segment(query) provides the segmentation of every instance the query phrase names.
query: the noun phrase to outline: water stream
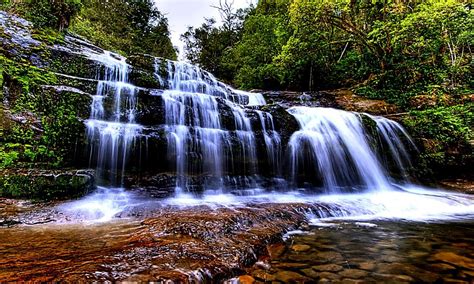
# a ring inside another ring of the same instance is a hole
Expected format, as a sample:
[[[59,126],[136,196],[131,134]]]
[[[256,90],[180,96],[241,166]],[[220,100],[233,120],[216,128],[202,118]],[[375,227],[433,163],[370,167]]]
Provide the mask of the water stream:
[[[411,238],[406,246],[415,247],[425,233],[414,229],[421,224],[436,235],[436,239],[430,239],[430,247],[444,246],[452,238],[445,238],[438,229],[461,231],[457,225],[437,225],[454,221],[467,223],[468,234],[472,237],[472,221],[474,217],[474,200],[473,196],[420,187],[409,182],[410,156],[415,146],[401,125],[389,119],[328,108],[292,107],[287,110],[297,121],[300,128],[285,141],[275,124],[280,118],[265,110],[266,102],[261,94],[238,91],[220,82],[211,74],[187,63],[155,59],[155,74],[163,88],[150,94],[160,98],[163,105],[163,125],[158,127],[140,124],[136,114],[140,103],[139,88],[129,82],[128,75],[130,67],[124,57],[108,52],[85,50],[84,55],[100,64],[97,73],[97,91],[93,98],[90,118],[86,121],[91,167],[96,167],[100,178],[97,192],[84,198],[54,207],[52,215],[68,225],[47,227],[43,233],[41,228],[0,230],[1,239],[10,244],[0,250],[6,257],[17,258],[31,273],[21,279],[37,279],[37,275],[48,274],[47,270],[35,269],[35,256],[43,263],[51,261],[43,257],[56,248],[70,248],[53,253],[55,277],[72,271],[101,280],[129,279],[135,273],[151,276],[153,263],[144,271],[132,265],[120,272],[119,265],[135,263],[134,257],[117,254],[117,248],[142,244],[133,237],[145,224],[136,222],[159,212],[162,218],[167,218],[163,212],[206,208],[208,214],[223,209],[239,210],[275,204],[300,204],[311,227],[290,238],[297,244],[310,245],[308,250],[317,255],[319,249],[335,238],[344,244],[341,252],[333,246],[327,250],[341,254],[345,253],[345,246],[384,246],[384,237],[380,239],[379,234],[399,234]],[[165,161],[175,178],[174,192],[167,198],[153,199],[144,194],[124,188],[124,178],[133,148],[141,143],[145,144],[151,131],[164,128],[167,155],[154,158]],[[296,254],[288,242],[285,252],[275,259],[275,267],[282,263],[295,262],[292,271],[311,278],[303,269],[320,264]],[[470,250],[463,254],[470,261],[467,265],[451,264],[449,277],[469,281],[474,273],[471,265],[474,253]],[[337,255],[337,279],[347,277],[338,272],[361,267],[361,263],[373,257],[371,253],[359,256],[352,247],[348,253],[352,262],[345,266]],[[411,247],[390,255],[403,259],[391,263],[407,262],[434,257],[423,252],[410,259]],[[367,268],[359,274],[380,282],[385,268]],[[17,270],[8,270],[12,263],[4,260],[0,264],[0,279],[17,279],[4,273]],[[29,247],[15,239],[46,244],[42,247],[32,246],[41,256],[28,254]],[[376,136],[371,135],[363,121],[364,115],[374,123]],[[457,248],[445,247],[454,251],[473,244],[472,238],[462,240]],[[279,187],[263,185],[262,180],[268,177],[279,182]],[[197,176],[205,176],[200,185],[203,190],[193,190]],[[421,276],[410,274],[408,281],[417,282]],[[77,260],[64,256],[76,253],[80,255]],[[402,241],[389,241],[390,245],[401,246]],[[331,226],[341,227],[343,231],[335,231]],[[262,159],[270,168],[262,168]],[[138,247],[131,255],[140,255]],[[318,235],[308,241],[308,234]],[[303,268],[296,268],[299,263],[304,263]],[[160,72],[166,66],[166,75]],[[108,265],[98,266],[95,261]],[[45,281],[58,279],[45,277]],[[439,256],[439,263],[446,261]]]

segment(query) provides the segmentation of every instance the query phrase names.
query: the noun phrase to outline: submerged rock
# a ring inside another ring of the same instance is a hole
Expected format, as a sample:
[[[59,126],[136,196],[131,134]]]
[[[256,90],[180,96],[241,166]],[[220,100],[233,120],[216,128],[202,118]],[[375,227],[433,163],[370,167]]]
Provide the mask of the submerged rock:
[[[440,252],[432,256],[433,261],[434,260],[443,261],[443,262],[457,266],[461,268],[467,268],[473,270],[474,270],[474,261],[473,259],[458,255],[452,252]]]

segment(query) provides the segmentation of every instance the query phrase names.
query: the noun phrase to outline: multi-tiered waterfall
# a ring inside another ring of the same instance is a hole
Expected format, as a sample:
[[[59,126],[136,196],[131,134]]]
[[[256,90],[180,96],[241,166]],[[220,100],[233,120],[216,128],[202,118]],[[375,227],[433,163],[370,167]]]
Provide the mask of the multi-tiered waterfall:
[[[175,197],[157,201],[161,205],[185,205],[288,202],[306,202],[320,205],[321,211],[314,212],[317,217],[354,216],[421,218],[443,218],[457,214],[473,214],[472,200],[465,196],[429,191],[409,184],[410,156],[417,149],[401,125],[387,118],[329,108],[307,106],[305,101],[292,101],[293,108],[281,103],[267,104],[262,94],[239,91],[217,80],[213,75],[190,64],[143,56],[138,61],[101,50],[81,40],[67,38],[78,47],[69,53],[76,51],[81,60],[86,59],[91,68],[86,75],[92,94],[89,118],[85,120],[88,140],[88,158],[91,167],[97,167],[99,189],[95,194],[67,206],[69,210],[86,214],[92,219],[109,219],[128,208],[156,202],[124,189],[129,187],[156,197]],[[69,75],[68,80],[78,79]]]
[[[169,61],[167,65],[168,73],[167,78],[159,78],[161,82],[166,82],[169,89],[161,93],[165,107],[165,126],[168,145],[168,160],[176,166],[177,183],[176,187],[178,191],[185,190],[190,186],[187,180],[187,176],[206,173],[210,175],[211,180],[206,182],[205,188],[222,189],[224,185],[224,174],[228,168],[234,168],[233,159],[240,159],[244,162],[242,171],[249,176],[256,175],[256,153],[255,138],[249,119],[244,110],[238,103],[248,100],[252,94],[241,95],[218,81],[210,74],[201,70],[197,67],[186,63]],[[222,126],[221,107],[229,108],[234,121],[233,125]],[[234,135],[239,143],[239,148],[233,146],[231,140]],[[217,102],[220,97],[221,105]]]
[[[291,130],[284,126],[276,127],[275,119],[261,94],[238,91],[220,82],[211,74],[187,63],[154,59],[155,77],[161,87],[140,96],[140,88],[133,86],[128,79],[130,67],[123,57],[110,53],[98,55],[91,53],[90,57],[102,63],[104,67],[99,69],[97,90],[92,102],[90,119],[86,122],[90,144],[91,164],[95,164],[104,177],[117,184],[122,182],[131,163],[133,168],[145,171],[153,170],[153,163],[165,165],[157,170],[173,175],[176,192],[256,188],[263,184],[273,186],[269,181],[284,183],[295,188],[304,186],[328,193],[345,191],[380,190],[390,188],[389,165],[393,165],[404,177],[409,163],[409,151],[403,146],[411,141],[399,124],[384,118],[365,115],[375,126],[376,137],[371,137],[368,125],[363,124],[362,114],[327,108],[292,107],[284,114],[299,124],[300,129]],[[162,105],[151,114],[158,118],[144,124],[141,96],[156,98],[151,103]],[[161,145],[152,147],[155,151],[150,150],[149,141],[160,141]],[[383,147],[389,151],[375,151]]]
[[[134,142],[142,127],[135,123],[136,93],[138,88],[128,83],[128,65],[123,57],[107,52],[102,56],[92,57],[104,63],[105,69],[98,73],[98,82],[96,96],[94,94],[91,109],[91,117],[86,123],[89,138],[91,141],[91,147],[90,151],[91,159],[97,163],[97,168],[101,171],[107,171],[111,181],[115,181],[118,176],[123,176],[130,144]],[[107,113],[105,110],[104,103],[105,104],[112,106]]]

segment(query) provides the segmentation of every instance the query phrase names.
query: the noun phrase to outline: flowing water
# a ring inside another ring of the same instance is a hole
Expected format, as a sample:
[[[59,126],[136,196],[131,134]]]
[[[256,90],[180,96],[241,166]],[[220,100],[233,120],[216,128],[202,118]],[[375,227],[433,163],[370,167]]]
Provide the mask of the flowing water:
[[[116,178],[123,175],[127,160],[128,150],[130,146],[135,140],[143,127],[135,123],[136,93],[138,88],[128,83],[128,65],[125,58],[118,55],[107,52],[101,56],[94,53],[88,53],[89,57],[102,63],[105,67],[105,71],[98,70],[97,80],[98,78],[97,92],[93,99],[91,107],[91,115],[90,119],[86,121],[89,141],[91,145],[90,153],[91,157],[91,162],[95,162],[99,173],[108,172],[112,182],[116,183]],[[112,100],[113,105],[111,113],[105,113],[104,100]]]
[[[0,264],[0,280],[56,280],[65,274],[97,280],[122,280],[139,273],[152,277],[154,264],[141,271],[137,261],[142,242],[133,238],[146,224],[145,218],[164,211],[205,210],[210,215],[223,208],[239,209],[282,204],[298,204],[310,224],[303,232],[289,237],[281,252],[270,259],[271,268],[263,272],[272,277],[282,272],[279,281],[288,276],[316,279],[341,280],[345,278],[367,279],[375,282],[388,280],[391,275],[402,282],[441,281],[452,279],[472,282],[474,201],[471,196],[421,187],[409,183],[410,155],[416,147],[400,124],[389,119],[328,108],[293,107],[287,110],[301,127],[285,141],[275,124],[279,118],[264,110],[265,100],[261,94],[238,91],[220,82],[211,74],[187,63],[155,59],[155,75],[163,88],[151,93],[163,103],[163,126],[166,143],[166,162],[176,177],[174,195],[163,199],[152,199],[143,194],[127,191],[123,186],[128,164],[135,147],[148,139],[153,128],[139,124],[137,113],[140,103],[139,88],[130,84],[128,77],[130,68],[124,57],[108,52],[103,53],[87,49],[83,55],[99,63],[97,91],[92,100],[90,119],[86,120],[91,167],[96,167],[101,178],[97,192],[84,198],[53,207],[50,219],[62,224],[42,227],[0,229],[1,246],[0,252],[4,257]],[[261,183],[265,174],[278,181],[279,187],[265,186]],[[195,176],[206,176],[201,185],[204,190],[197,192],[193,189]],[[364,123],[364,116],[374,122],[376,135],[371,135]],[[135,252],[125,255],[118,252],[133,247]],[[254,268],[250,273],[262,280]],[[269,168],[263,169],[262,159]],[[160,233],[146,240],[154,240]],[[170,270],[180,266],[175,263]],[[165,214],[159,218],[170,218]]]

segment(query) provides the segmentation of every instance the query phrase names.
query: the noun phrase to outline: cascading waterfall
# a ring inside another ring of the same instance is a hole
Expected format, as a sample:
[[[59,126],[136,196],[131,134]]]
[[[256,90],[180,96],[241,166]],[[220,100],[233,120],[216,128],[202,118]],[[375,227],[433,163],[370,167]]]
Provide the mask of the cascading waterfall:
[[[405,214],[404,218],[434,218],[445,218],[449,215],[472,213],[472,201],[463,195],[456,196],[431,193],[408,184],[409,152],[404,144],[415,146],[401,125],[386,118],[327,108],[293,107],[287,110],[301,126],[297,132],[282,134],[281,123],[270,113],[258,109],[267,104],[262,95],[235,90],[217,80],[209,73],[190,64],[156,59],[155,76],[162,89],[150,92],[150,96],[159,96],[163,105],[163,117],[145,125],[140,125],[143,107],[138,104],[138,94],[143,95],[143,90],[129,83],[129,67],[124,58],[108,52],[101,54],[91,51],[84,54],[101,64],[96,93],[92,98],[90,118],[86,122],[90,146],[90,160],[97,165],[99,172],[107,173],[112,183],[119,183],[117,177],[123,177],[130,154],[141,157],[141,147],[133,147],[136,142],[148,149],[148,140],[161,139],[160,131],[164,130],[164,139],[167,146],[167,164],[176,176],[175,189],[176,197],[163,200],[163,204],[182,206],[205,204],[216,206],[230,205],[238,203],[305,202],[322,204],[322,212],[315,212],[318,217],[342,217],[361,216],[365,218],[392,217]],[[97,194],[66,206],[98,220],[109,219],[126,208],[141,206],[146,202],[120,188],[101,187]],[[273,190],[281,187],[285,192],[269,192],[260,189],[260,174],[278,181],[267,189]],[[180,195],[179,192],[194,191],[196,182],[202,187],[197,190],[212,190],[199,198],[189,195]],[[362,115],[372,120],[377,135],[370,137],[364,126]],[[397,185],[390,176],[393,168],[404,178],[405,185]],[[441,208],[437,211],[418,205],[423,199]],[[311,191],[300,191],[300,184],[311,186]],[[314,191],[329,193],[332,195],[314,195]],[[147,152],[148,161],[158,158]],[[392,204],[395,199],[404,206]],[[286,180],[293,181],[292,186],[287,185]],[[197,181],[193,177],[206,177]]]
[[[129,146],[134,142],[142,127],[135,123],[136,97],[137,87],[127,83],[128,79],[128,65],[123,57],[107,52],[98,56],[96,53],[87,53],[89,57],[102,63],[105,68],[104,73],[98,72],[98,83],[96,93],[93,97],[93,101],[91,107],[91,117],[86,122],[88,137],[90,144],[90,160],[95,162],[99,171],[108,171],[112,182],[116,182],[117,176],[122,176],[125,169]],[[107,116],[104,110],[104,104],[110,100],[113,100],[113,113]]]
[[[189,180],[194,176],[204,176],[202,188],[218,190],[230,185],[235,189],[258,187],[255,177],[259,177],[258,158],[264,156],[272,176],[278,178],[290,178],[296,187],[301,179],[305,182],[308,174],[319,177],[326,192],[386,189],[391,187],[386,171],[370,145],[358,114],[327,108],[294,107],[288,110],[299,122],[301,129],[292,135],[288,144],[289,165],[285,165],[283,155],[284,148],[280,135],[276,130],[273,116],[269,113],[255,109],[267,103],[261,94],[238,91],[220,82],[211,74],[187,63],[155,59],[155,75],[164,90],[156,93],[162,98],[164,109],[164,127],[168,148],[168,161],[174,165],[177,192],[189,190],[194,186]],[[91,106],[91,117],[86,123],[91,146],[90,155],[100,171],[109,172],[112,182],[116,176],[123,176],[130,148],[145,128],[136,122],[137,96],[139,89],[128,82],[129,67],[124,58],[109,52],[102,54],[91,52],[86,55],[105,66],[103,74],[99,72],[97,90]],[[411,141],[401,126],[395,122],[384,118],[367,115],[376,123],[381,145],[388,148],[389,155],[403,177],[407,176],[406,168],[410,166],[408,152],[403,146],[402,140]],[[256,138],[249,115],[252,111],[259,122],[264,144],[265,156],[257,153]],[[291,176],[283,174],[285,168],[289,168]],[[165,76],[162,75],[165,66]]]
[[[391,155],[383,155],[385,166],[389,168],[387,157],[395,162],[396,169],[403,179],[407,180],[409,176],[409,173],[407,169],[411,168],[411,161],[409,153],[406,147],[404,147],[405,141],[411,148],[416,149],[415,143],[412,140],[408,134],[400,124],[392,120],[382,117],[365,114],[373,120],[376,124],[378,134],[380,138],[379,144],[382,146],[381,153],[386,146]]]
[[[222,189],[224,185],[224,173],[229,166],[232,171],[233,161],[226,161],[226,156],[236,157],[244,160],[243,164],[249,166],[243,171],[252,175],[256,173],[256,152],[255,139],[250,122],[244,110],[239,104],[243,104],[248,97],[247,93],[233,90],[229,87],[217,81],[210,73],[203,71],[197,67],[186,63],[169,61],[167,63],[168,77],[164,79],[158,75],[161,67],[160,63],[157,59],[155,63],[156,75],[162,83],[169,88],[161,94],[165,108],[165,119],[168,144],[168,159],[175,162],[177,175],[176,190],[179,192],[189,188],[188,177],[197,174],[204,173],[210,175],[211,179],[205,187],[212,189]],[[218,98],[223,99],[223,103],[233,112],[235,130],[231,131],[222,127]],[[235,134],[240,145],[238,153],[232,149],[230,138]],[[230,155],[225,154],[224,150],[231,151]],[[262,101],[257,98],[255,103],[257,104]]]
[[[315,172],[320,175],[327,193],[337,193],[344,187],[360,186],[365,189],[378,190],[389,189],[390,185],[383,169],[367,140],[360,116],[354,113],[328,108],[293,107],[288,110],[299,122],[301,129],[293,134],[289,143],[291,162],[292,181],[296,182],[299,168],[307,157],[310,166],[316,167]]]
[[[279,133],[275,129],[273,117],[270,113],[266,113],[262,111],[256,111],[258,115],[260,121],[265,143],[266,149],[267,158],[270,165],[272,165],[272,172],[275,177],[282,177],[282,165],[281,161],[282,159],[281,154],[282,156],[281,138]]]

